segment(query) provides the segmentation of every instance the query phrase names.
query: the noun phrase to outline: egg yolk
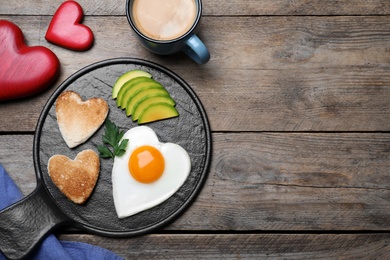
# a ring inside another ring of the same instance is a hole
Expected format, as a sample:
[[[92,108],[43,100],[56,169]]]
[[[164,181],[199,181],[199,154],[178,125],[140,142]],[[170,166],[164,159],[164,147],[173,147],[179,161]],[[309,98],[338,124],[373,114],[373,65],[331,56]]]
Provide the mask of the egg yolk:
[[[142,183],[151,183],[159,179],[163,173],[165,165],[164,157],[159,150],[151,146],[141,146],[134,150],[129,159],[128,163],[128,167],[130,172],[134,179]]]

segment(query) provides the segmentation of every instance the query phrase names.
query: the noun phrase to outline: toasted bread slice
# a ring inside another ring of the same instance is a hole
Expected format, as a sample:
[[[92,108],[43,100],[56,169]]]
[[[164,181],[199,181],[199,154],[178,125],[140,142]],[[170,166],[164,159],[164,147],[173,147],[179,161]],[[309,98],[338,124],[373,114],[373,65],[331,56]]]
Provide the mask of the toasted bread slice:
[[[83,101],[80,95],[73,91],[65,91],[56,99],[56,115],[60,131],[65,141],[69,148],[73,148],[83,143],[91,137],[99,128],[104,122],[108,114],[109,108],[107,102],[101,98],[93,98]]]
[[[100,170],[100,160],[97,154],[92,150],[84,150],[78,154],[74,160],[69,159],[67,156],[61,155],[55,155],[50,158],[48,162],[48,173],[53,182],[66,197],[75,203],[82,204],[89,198],[97,182]]]

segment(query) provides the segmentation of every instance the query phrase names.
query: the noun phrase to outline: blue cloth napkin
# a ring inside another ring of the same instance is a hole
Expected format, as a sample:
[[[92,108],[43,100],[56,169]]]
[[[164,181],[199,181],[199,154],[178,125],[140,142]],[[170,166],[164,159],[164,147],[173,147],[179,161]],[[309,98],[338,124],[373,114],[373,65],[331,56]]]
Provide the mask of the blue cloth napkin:
[[[69,260],[78,259],[111,260],[122,259],[113,253],[105,249],[92,245],[80,242],[62,241],[57,240],[54,235],[49,235],[35,252],[27,259],[38,260],[53,259],[60,260],[64,259]],[[23,196],[20,190],[9,176],[1,164],[0,165],[0,210],[20,200]],[[0,260],[4,260],[6,259],[0,252]]]

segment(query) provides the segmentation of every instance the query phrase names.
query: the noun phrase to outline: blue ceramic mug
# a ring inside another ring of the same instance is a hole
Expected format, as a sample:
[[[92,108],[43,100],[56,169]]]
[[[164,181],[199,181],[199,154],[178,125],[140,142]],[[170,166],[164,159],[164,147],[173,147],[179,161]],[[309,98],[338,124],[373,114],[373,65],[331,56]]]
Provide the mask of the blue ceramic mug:
[[[182,51],[188,55],[191,59],[200,64],[204,64],[208,62],[210,58],[209,52],[204,43],[200,40],[196,34],[198,25],[202,14],[202,5],[201,0],[127,0],[126,7],[126,13],[128,21],[136,36],[145,48],[154,53],[162,55],[168,55]]]

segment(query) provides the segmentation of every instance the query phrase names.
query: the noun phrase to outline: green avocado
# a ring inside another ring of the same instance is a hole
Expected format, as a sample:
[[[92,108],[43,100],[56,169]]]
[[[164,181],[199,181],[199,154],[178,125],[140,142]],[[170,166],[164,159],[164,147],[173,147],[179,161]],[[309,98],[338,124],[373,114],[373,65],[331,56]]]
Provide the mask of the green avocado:
[[[168,94],[160,93],[153,93],[143,97],[140,99],[134,104],[132,112],[131,111],[132,120],[135,121],[138,119],[140,113],[147,107],[152,104],[157,103],[166,103],[175,106],[175,102]]]
[[[153,79],[145,77],[137,77],[128,81],[124,84],[123,85],[117,95],[117,98],[116,103],[118,107],[125,108],[121,106],[122,102],[123,99],[127,90],[140,83],[147,82],[155,82]]]
[[[149,80],[137,83],[137,84],[132,85],[126,89],[122,96],[120,105],[122,109],[127,107],[127,105],[129,102],[133,97],[135,95],[139,92],[145,89],[156,88],[164,88],[160,83],[154,80],[150,79]],[[119,98],[119,93],[118,95],[118,100]]]
[[[178,116],[179,114],[177,110],[173,106],[166,103],[154,103],[143,110],[139,116],[138,120],[138,124],[143,124],[159,120],[166,119]]]
[[[126,107],[126,115],[129,116],[132,114],[133,108],[136,103],[141,99],[146,96],[152,94],[164,94],[169,95],[169,94],[166,89],[162,87],[161,87],[154,86],[142,89],[141,89],[136,92],[129,98],[128,102],[125,107]]]
[[[132,70],[123,74],[118,78],[114,84],[112,91],[112,99],[116,99],[119,91],[123,85],[123,84],[132,79],[138,77],[146,77],[151,78],[152,76],[151,74],[145,71],[139,70]]]

